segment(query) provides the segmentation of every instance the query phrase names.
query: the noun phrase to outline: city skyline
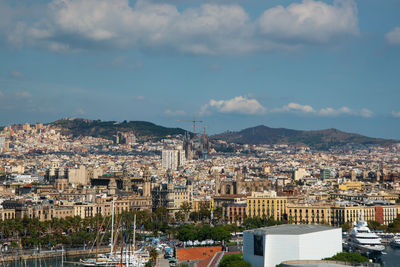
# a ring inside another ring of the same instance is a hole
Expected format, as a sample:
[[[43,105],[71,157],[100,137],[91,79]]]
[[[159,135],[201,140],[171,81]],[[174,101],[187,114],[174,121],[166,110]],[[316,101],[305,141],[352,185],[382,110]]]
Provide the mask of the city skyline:
[[[262,124],[271,127],[282,127],[303,130],[333,128],[375,137],[400,139],[399,72],[398,64],[400,57],[400,20],[397,16],[400,6],[396,1],[279,1],[206,1],[100,1],[96,0],[74,1],[26,1],[18,2],[0,0],[0,125],[29,122],[50,122],[63,117],[77,117],[106,120],[144,120],[167,126],[191,129],[191,125],[176,120],[197,118],[205,121],[210,133],[218,133],[227,130],[238,130]]]

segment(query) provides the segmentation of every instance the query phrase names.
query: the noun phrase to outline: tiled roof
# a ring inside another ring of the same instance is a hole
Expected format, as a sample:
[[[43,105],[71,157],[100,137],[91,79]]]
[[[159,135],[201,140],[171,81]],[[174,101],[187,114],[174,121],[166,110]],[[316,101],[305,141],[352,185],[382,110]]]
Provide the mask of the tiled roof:
[[[212,257],[216,253],[223,250],[221,246],[214,246],[212,247],[202,247],[181,249],[177,249],[177,257],[179,261],[186,261],[197,260],[206,259]]]

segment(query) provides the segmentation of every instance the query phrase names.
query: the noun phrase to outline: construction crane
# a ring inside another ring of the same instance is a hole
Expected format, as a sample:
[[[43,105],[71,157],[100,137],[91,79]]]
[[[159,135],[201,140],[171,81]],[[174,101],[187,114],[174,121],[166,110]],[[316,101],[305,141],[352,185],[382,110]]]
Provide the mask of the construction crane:
[[[194,138],[196,134],[196,124],[197,122],[201,123],[204,121],[200,120],[176,120],[179,122],[192,122],[193,124],[193,134]]]

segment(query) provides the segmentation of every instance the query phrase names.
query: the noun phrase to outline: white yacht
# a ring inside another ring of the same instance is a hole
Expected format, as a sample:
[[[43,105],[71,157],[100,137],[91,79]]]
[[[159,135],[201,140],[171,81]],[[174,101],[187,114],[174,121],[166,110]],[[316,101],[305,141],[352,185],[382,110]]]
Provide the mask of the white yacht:
[[[363,253],[382,252],[385,248],[381,241],[381,238],[376,234],[370,231],[366,222],[361,219],[357,222],[358,223],[354,222],[354,226],[350,232],[348,240],[348,244],[351,249],[359,251]]]
[[[400,248],[400,235],[396,234],[390,241],[390,245],[393,247]]]

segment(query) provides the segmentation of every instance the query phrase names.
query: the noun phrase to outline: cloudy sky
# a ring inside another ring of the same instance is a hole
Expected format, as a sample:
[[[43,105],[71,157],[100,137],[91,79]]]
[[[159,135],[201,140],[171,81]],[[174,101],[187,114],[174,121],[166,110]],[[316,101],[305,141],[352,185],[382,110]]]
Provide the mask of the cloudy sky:
[[[79,0],[27,1],[0,0],[0,125],[27,122],[48,122],[64,117],[78,117],[107,120],[146,120],[164,125],[191,129],[191,124],[176,120],[202,119],[212,133],[260,125],[305,129],[335,128],[377,137],[400,138],[400,0],[343,0],[325,1],[303,0],[298,1],[280,0],[269,1],[249,0],[172,0],[168,1],[156,0]]]

